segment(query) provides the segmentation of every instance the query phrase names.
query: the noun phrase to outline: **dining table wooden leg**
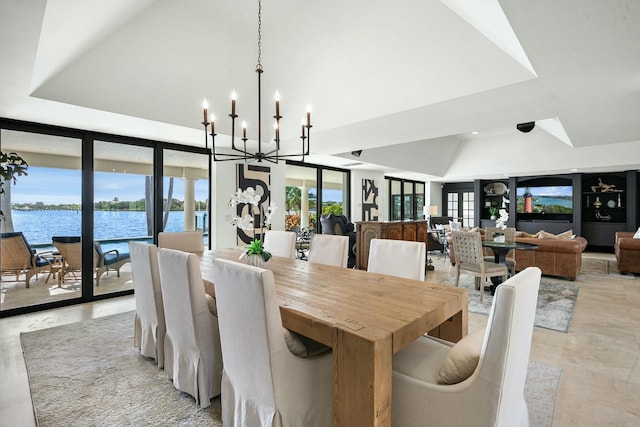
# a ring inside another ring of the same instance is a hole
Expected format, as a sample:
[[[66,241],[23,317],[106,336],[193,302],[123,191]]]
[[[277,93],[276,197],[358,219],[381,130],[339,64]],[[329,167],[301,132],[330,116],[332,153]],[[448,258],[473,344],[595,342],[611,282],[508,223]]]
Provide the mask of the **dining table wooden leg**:
[[[354,427],[363,426],[391,426],[392,372],[393,344],[391,335],[382,335],[375,341],[365,339],[337,327],[334,331],[333,360],[333,425]]]

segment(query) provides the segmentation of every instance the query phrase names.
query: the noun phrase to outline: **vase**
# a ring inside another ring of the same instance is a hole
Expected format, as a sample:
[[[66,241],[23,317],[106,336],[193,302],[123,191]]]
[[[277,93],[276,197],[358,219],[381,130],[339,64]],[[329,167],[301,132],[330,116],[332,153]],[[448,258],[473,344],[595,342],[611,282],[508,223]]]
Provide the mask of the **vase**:
[[[261,254],[252,254],[246,256],[246,264],[261,268],[266,268],[266,262]]]
[[[602,202],[600,201],[599,197],[596,197],[596,199],[593,203],[593,206],[597,209],[598,209],[602,206]]]

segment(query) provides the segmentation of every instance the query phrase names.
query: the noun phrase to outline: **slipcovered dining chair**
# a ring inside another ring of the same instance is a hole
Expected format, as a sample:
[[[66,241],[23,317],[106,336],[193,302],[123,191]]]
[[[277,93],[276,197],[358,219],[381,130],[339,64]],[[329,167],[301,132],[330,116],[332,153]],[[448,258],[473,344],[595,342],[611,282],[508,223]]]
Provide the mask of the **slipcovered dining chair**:
[[[220,334],[224,364],[222,384],[222,421],[224,426],[328,426],[332,424],[332,354],[328,352],[312,357],[299,357],[293,354],[291,344],[286,342],[281,318],[273,273],[268,270],[217,258],[213,265],[213,274],[219,306]]]
[[[270,230],[266,232],[264,239],[264,249],[269,252],[274,256],[286,257],[288,258],[295,259],[296,243],[297,236],[295,232],[275,230]]]
[[[317,234],[312,237],[309,253],[308,261],[316,263],[331,265],[342,267],[347,267],[348,262],[349,242],[348,236],[344,236],[324,234]]]
[[[476,286],[480,291],[480,301],[483,302],[485,280],[492,277],[502,276],[503,280],[507,280],[508,270],[505,265],[485,261],[484,258],[481,236],[479,232],[459,231],[453,231],[452,236],[455,250],[456,266],[456,286],[458,286],[461,272],[472,275],[477,278]]]
[[[394,355],[393,368],[392,425],[397,426],[428,427],[463,426],[529,426],[528,409],[523,395],[528,366],[541,272],[538,267],[529,267],[500,285],[497,289],[489,315],[487,327],[468,335],[455,344],[427,336],[422,337]]]
[[[222,373],[222,360],[218,320],[208,305],[205,296],[203,280],[200,268],[200,260],[196,254],[171,249],[161,248],[158,252],[158,259],[166,327],[164,347],[164,371],[177,389],[191,395],[202,408],[210,407],[210,400],[220,394]]]
[[[516,230],[512,227],[510,227],[503,229],[496,227],[485,227],[485,240],[493,240],[497,232],[498,233],[503,233],[506,242],[514,243],[515,241]],[[505,263],[508,269],[510,275],[515,275],[516,271],[516,263],[513,254],[513,249],[507,254]],[[495,262],[495,256],[491,250],[488,247],[485,253],[484,260],[488,262]]]
[[[158,261],[158,250],[156,245],[132,241],[129,244],[134,291],[136,306],[134,325],[134,346],[140,350],[142,356],[154,358],[159,368],[164,368],[164,343],[166,331],[165,319]]]
[[[47,283],[52,273],[52,253],[48,258],[44,253],[38,254],[31,247],[22,232],[9,232],[0,234],[0,267],[2,274],[9,273],[15,274],[17,282],[21,273],[25,273],[25,282],[26,288],[30,288],[30,281],[33,276],[43,271],[48,271],[48,275],[45,283]]]
[[[371,239],[368,262],[368,271],[405,278],[424,281],[425,277],[426,257],[426,246],[424,242],[416,242],[386,239]]]
[[[204,250],[203,231],[183,231],[181,232],[162,232],[158,233],[158,244],[159,248],[165,248],[183,251],[185,252],[202,254]]]

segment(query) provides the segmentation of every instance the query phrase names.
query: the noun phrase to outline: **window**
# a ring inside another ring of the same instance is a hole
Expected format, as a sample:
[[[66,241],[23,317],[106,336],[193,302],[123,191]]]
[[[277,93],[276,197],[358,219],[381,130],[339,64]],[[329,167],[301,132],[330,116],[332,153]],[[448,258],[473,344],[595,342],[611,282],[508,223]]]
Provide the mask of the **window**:
[[[425,198],[425,184],[421,182],[386,177],[389,182],[390,205],[389,208],[389,216],[390,220],[417,220],[424,219],[423,211]]]
[[[288,161],[286,166],[285,187],[285,229],[298,231],[301,228],[309,227],[317,232],[321,232],[318,218],[318,214],[336,214],[350,216],[349,205],[350,196],[349,192],[350,178],[350,171],[328,167]]]

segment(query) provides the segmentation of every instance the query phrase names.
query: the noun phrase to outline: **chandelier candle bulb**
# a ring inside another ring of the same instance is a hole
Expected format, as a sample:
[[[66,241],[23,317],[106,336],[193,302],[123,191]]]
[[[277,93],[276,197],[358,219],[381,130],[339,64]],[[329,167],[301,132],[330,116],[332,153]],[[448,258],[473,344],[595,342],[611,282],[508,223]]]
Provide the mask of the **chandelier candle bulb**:
[[[308,106],[307,109],[307,126],[310,126],[310,120],[311,106]]]
[[[208,103],[206,99],[204,99],[202,103],[203,113],[204,119],[204,123],[208,122],[207,121],[208,115]]]
[[[235,91],[233,91],[231,95],[232,103],[232,116],[235,116],[236,112],[236,101],[237,95]]]
[[[211,134],[214,135],[215,133],[215,127],[214,123],[215,119],[215,115],[212,113],[210,117],[211,129]]]

